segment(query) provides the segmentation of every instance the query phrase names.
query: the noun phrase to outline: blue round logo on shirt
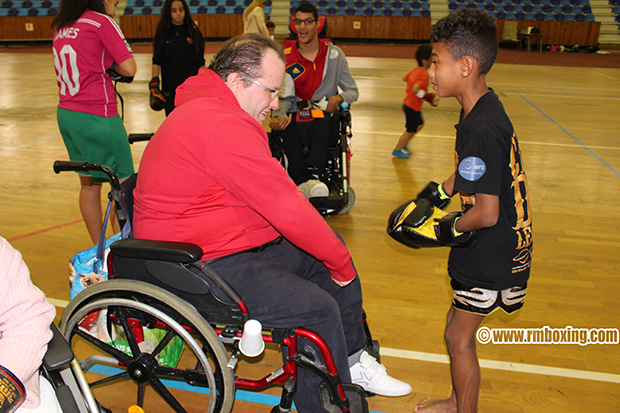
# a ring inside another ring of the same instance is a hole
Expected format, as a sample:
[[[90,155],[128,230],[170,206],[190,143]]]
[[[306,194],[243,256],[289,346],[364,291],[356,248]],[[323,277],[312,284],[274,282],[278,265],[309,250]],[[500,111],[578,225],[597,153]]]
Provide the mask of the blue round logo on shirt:
[[[483,176],[486,171],[486,166],[483,160],[479,158],[471,156],[473,157],[468,157],[460,162],[458,169],[460,175],[465,179],[469,181],[475,181],[479,179]]]

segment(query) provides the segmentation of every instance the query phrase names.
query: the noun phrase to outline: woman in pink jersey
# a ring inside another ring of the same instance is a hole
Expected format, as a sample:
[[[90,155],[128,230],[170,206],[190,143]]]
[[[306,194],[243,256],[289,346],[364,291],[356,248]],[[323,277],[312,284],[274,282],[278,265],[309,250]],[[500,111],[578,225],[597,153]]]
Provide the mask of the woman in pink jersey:
[[[122,181],[134,173],[133,163],[126,132],[118,112],[116,96],[113,82],[106,71],[111,68],[121,75],[129,77],[135,76],[137,67],[130,47],[120,29],[113,19],[118,0],[63,0],[58,14],[53,21],[53,51],[60,97],[57,115],[59,128],[71,160],[101,164],[110,167]],[[80,175],[81,187],[79,201],[81,212],[93,242],[97,244],[102,228],[101,185],[108,178],[99,171]],[[119,231],[113,218],[114,230]]]

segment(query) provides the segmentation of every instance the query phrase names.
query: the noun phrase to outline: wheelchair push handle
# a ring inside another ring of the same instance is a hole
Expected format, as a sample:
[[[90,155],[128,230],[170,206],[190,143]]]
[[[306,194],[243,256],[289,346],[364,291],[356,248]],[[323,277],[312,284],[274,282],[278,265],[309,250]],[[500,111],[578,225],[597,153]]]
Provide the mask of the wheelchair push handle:
[[[84,172],[93,171],[99,171],[105,173],[110,179],[111,185],[116,189],[120,190],[120,183],[115,173],[108,167],[104,165],[92,164],[87,162],[65,161],[58,161],[58,160],[54,162],[53,169],[56,174],[66,171]]]
[[[153,135],[153,133],[133,133],[128,135],[128,140],[131,145],[135,142],[146,141],[150,140]]]

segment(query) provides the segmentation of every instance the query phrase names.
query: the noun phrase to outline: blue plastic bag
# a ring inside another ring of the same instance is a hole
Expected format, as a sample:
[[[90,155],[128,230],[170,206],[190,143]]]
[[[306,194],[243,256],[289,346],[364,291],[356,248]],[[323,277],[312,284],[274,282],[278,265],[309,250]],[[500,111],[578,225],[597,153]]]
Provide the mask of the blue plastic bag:
[[[121,238],[121,234],[117,234],[107,239],[104,244],[104,251],[101,258],[97,258],[97,251],[100,245],[96,245],[84,251],[77,253],[70,261],[70,299],[72,299],[78,294],[86,288],[102,281],[107,280],[108,273],[107,264],[107,256],[109,252],[111,244]]]
[[[108,279],[107,258],[111,244],[121,238],[126,238],[130,230],[130,225],[125,225],[121,234],[114,235],[106,240],[105,235],[113,201],[110,201],[107,208],[100,239],[98,244],[84,251],[77,253],[70,261],[70,299],[72,299],[87,287]]]

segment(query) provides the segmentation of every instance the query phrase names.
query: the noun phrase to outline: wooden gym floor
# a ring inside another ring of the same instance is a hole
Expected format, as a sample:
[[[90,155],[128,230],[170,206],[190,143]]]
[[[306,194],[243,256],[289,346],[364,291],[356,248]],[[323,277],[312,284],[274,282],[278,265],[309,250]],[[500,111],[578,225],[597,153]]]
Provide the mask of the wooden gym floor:
[[[534,257],[526,304],[518,314],[493,313],[482,325],[491,328],[620,328],[620,240],[620,217],[620,68],[529,66],[497,63],[488,76],[488,83],[500,96],[514,124],[521,143],[533,209]],[[349,63],[360,88],[360,101],[353,105],[353,133],[352,184],[358,199],[350,214],[326,218],[329,224],[343,235],[352,252],[363,283],[366,310],[373,336],[381,342],[383,361],[392,375],[410,383],[414,390],[408,397],[368,399],[372,412],[407,412],[424,397],[448,397],[451,387],[443,330],[451,298],[446,266],[448,249],[411,250],[390,239],[384,230],[391,210],[414,196],[428,181],[445,179],[453,169],[454,128],[460,109],[455,99],[443,99],[438,107],[424,106],[425,127],[409,146],[414,152],[410,160],[392,159],[391,152],[404,127],[402,76],[416,64],[412,59],[349,57]],[[3,49],[0,55],[0,234],[21,251],[34,280],[61,314],[68,299],[68,259],[91,245],[77,206],[78,180],[71,172],[57,175],[51,170],[54,160],[68,158],[56,125],[57,88],[51,53],[32,53],[25,49]],[[620,413],[620,349],[618,344],[488,344],[477,344],[482,370],[480,412],[547,413],[587,411]],[[150,76],[150,54],[138,53],[139,74],[131,85],[118,85],[125,102],[125,122],[128,132],[154,132],[165,117],[150,110],[146,101]],[[269,412],[272,407],[255,393],[239,393],[234,412]],[[253,365],[260,368],[279,358],[273,349]],[[136,143],[132,146],[136,169],[146,143]],[[105,404],[117,396],[106,392],[98,397]],[[279,388],[267,393],[279,395]]]

